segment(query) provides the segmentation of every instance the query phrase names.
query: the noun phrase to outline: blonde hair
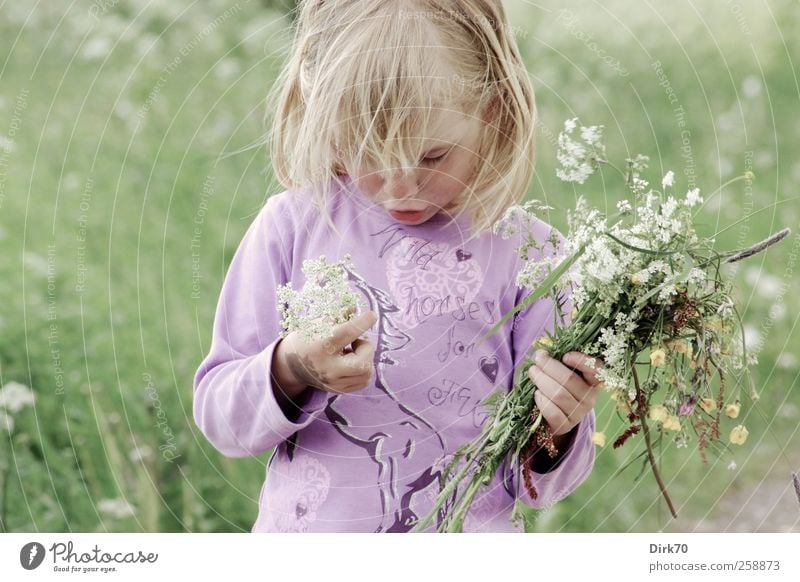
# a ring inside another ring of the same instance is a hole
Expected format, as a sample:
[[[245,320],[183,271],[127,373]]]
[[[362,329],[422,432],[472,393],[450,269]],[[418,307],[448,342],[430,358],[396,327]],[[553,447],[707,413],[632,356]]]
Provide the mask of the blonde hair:
[[[362,164],[381,168],[414,167],[422,155],[423,141],[402,139],[420,135],[438,111],[461,108],[471,114],[488,110],[490,121],[483,125],[477,157],[479,162],[455,210],[470,213],[473,237],[490,228],[510,206],[524,200],[533,172],[535,109],[533,89],[499,0],[300,0],[293,46],[268,101],[268,116],[274,112],[270,143],[274,174],[285,188],[313,187],[315,202],[333,227],[325,210],[331,193],[331,182]]]

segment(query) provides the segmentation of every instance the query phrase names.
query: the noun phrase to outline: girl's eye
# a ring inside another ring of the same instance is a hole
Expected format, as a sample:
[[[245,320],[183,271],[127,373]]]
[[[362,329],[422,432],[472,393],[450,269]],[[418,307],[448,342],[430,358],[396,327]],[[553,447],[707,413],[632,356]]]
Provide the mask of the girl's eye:
[[[450,150],[447,151],[438,156],[428,157],[423,158],[422,163],[426,165],[431,165],[437,163],[441,161],[449,154]]]

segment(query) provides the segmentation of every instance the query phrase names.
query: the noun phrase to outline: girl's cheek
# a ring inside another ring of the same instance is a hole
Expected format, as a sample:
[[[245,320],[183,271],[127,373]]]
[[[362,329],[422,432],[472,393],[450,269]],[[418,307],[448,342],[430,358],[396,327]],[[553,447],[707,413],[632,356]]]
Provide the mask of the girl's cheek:
[[[381,181],[378,175],[374,173],[363,174],[359,173],[354,179],[358,188],[370,197],[375,198],[381,187]]]

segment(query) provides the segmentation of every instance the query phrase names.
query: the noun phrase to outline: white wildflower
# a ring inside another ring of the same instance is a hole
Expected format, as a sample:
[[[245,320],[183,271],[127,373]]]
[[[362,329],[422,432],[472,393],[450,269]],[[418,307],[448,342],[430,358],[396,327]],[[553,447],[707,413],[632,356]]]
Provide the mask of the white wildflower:
[[[134,515],[134,509],[125,499],[116,498],[114,499],[103,499],[98,504],[98,508],[100,512],[108,515],[114,518],[121,519]]]
[[[662,179],[662,186],[663,188],[670,187],[674,185],[674,172],[671,170],[666,173]]]
[[[303,271],[306,277],[306,283],[300,292],[292,290],[291,283],[278,287],[277,292],[279,303],[278,311],[282,314],[282,338],[295,330],[307,341],[330,336],[334,326],[348,321],[357,315],[359,304],[359,295],[350,288],[347,280],[346,269],[352,269],[349,254],[342,261],[328,265],[323,254],[319,260],[304,260]]]
[[[617,203],[617,208],[618,212],[624,215],[632,213],[632,208],[631,203],[627,200],[622,200]]]
[[[151,460],[153,457],[153,450],[149,447],[143,444],[143,446],[134,448],[129,454],[129,458],[131,462],[135,463],[139,463],[145,461]]]
[[[602,132],[603,126],[580,126],[580,141],[574,138],[572,134],[578,125],[577,117],[565,121],[563,132],[559,133],[557,158],[562,167],[556,171],[557,176],[564,181],[583,184],[589,176],[593,174],[599,162],[605,160],[605,148],[602,142]]]
[[[687,192],[685,206],[692,207],[698,204],[703,204],[703,199],[698,192],[700,192],[699,188],[695,188]]]
[[[512,205],[506,211],[503,217],[494,224],[492,229],[494,234],[501,236],[504,240],[509,238],[517,232],[528,233],[532,231],[534,225],[538,220],[536,216],[537,212],[552,210],[552,207],[544,204],[537,200],[530,200],[520,205]]]
[[[734,304],[730,297],[726,297],[720,304],[717,309],[717,314],[723,317],[729,317],[733,314],[733,310]]]
[[[35,399],[33,391],[28,387],[17,382],[12,381],[4,385],[0,392],[0,408],[4,408],[13,414],[17,413],[25,407],[34,404]]]
[[[2,410],[0,410],[0,430],[6,430],[10,433],[12,433],[15,425],[13,416],[7,414]]]

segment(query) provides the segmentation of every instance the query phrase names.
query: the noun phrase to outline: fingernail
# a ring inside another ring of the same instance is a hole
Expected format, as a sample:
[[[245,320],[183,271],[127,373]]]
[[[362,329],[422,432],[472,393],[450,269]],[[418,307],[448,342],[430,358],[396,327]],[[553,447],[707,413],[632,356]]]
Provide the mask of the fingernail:
[[[539,349],[535,351],[534,358],[537,363],[542,363],[546,357],[547,353],[545,350]]]

